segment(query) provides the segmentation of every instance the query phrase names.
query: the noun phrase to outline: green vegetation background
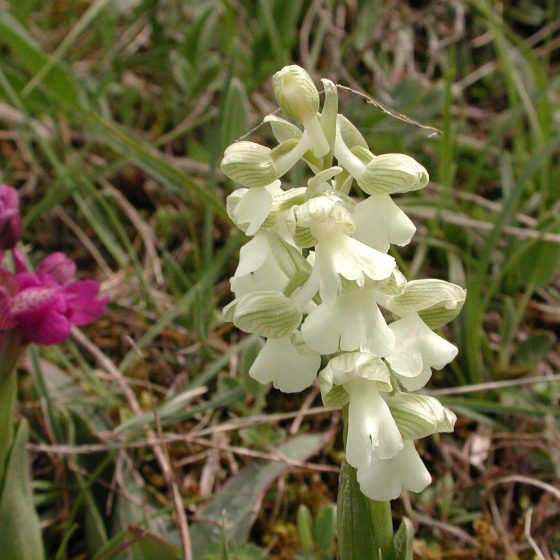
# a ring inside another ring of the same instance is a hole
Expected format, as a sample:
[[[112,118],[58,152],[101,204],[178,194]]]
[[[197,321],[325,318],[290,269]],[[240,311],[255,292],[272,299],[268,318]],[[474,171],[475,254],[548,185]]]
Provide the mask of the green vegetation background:
[[[47,252],[61,249],[77,260],[82,271],[99,279],[113,301],[103,319],[62,347],[31,351],[21,367],[18,414],[31,422],[34,489],[50,559],[178,558],[180,537],[174,514],[181,500],[186,507],[197,558],[334,558],[328,505],[336,500],[337,470],[341,456],[338,412],[321,412],[318,391],[287,397],[257,385],[246,374],[260,342],[223,324],[219,309],[230,300],[227,280],[234,270],[242,236],[233,230],[224,210],[224,199],[234,186],[219,171],[222,150],[276,109],[269,77],[286,63],[301,63],[317,80],[323,76],[374,98],[391,110],[442,130],[439,135],[389,116],[354,93],[341,92],[341,107],[363,132],[375,153],[402,152],[412,155],[429,169],[432,183],[423,191],[398,198],[419,228],[412,245],[394,254],[408,278],[439,277],[467,287],[468,299],[461,317],[444,334],[461,348],[457,362],[435,376],[430,388],[461,416],[455,433],[424,443],[423,454],[435,483],[419,496],[408,495],[394,505],[395,516],[410,515],[416,527],[415,555],[419,558],[528,558],[559,558],[560,497],[558,331],[560,316],[560,162],[560,8],[554,0],[469,1],[201,0],[0,0],[0,180],[20,189],[25,220],[25,244],[34,262]],[[303,503],[318,519],[311,552],[306,552],[296,526],[296,512]],[[254,132],[251,139],[265,143],[271,137],[265,126]],[[298,185],[306,170],[297,167],[287,179]]]

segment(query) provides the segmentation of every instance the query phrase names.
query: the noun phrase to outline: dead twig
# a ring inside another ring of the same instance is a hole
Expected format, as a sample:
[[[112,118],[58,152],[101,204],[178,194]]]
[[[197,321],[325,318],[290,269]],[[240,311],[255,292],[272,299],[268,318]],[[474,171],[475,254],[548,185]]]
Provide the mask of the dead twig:
[[[504,233],[515,237],[519,239],[536,239],[556,243],[560,243],[560,234],[539,231],[534,229],[511,226],[504,226],[502,229]],[[443,222],[480,230],[485,231],[492,231],[495,227],[494,223],[477,220],[461,215],[448,212],[443,212],[437,217]],[[424,219],[433,219],[436,215],[436,211],[430,208],[425,208],[406,206],[407,213],[413,216]]]
[[[366,94],[349,87],[339,84],[335,84],[338,88],[355,94],[365,99],[367,103],[373,106],[388,115],[401,121],[418,127],[431,132],[430,136],[439,135],[443,134],[441,130],[432,126],[423,124],[403,114],[396,113],[386,107]]]
[[[534,540],[531,535],[531,523],[533,508],[529,508],[527,511],[525,520],[524,533],[526,538],[534,552],[538,560],[546,560],[539,548]]]
[[[165,445],[172,443],[189,443],[201,437],[210,435],[215,433],[231,431],[249,426],[267,423],[272,423],[295,418],[301,416],[303,412],[299,411],[288,413],[281,413],[237,419],[224,424],[201,429],[197,431],[193,430],[187,434],[162,433],[160,439],[128,441],[108,441],[102,444],[86,444],[77,446],[69,445],[28,444],[28,450],[35,452],[41,452],[58,455],[81,455],[127,449],[135,449],[145,447],[151,444]],[[303,413],[304,416],[308,416],[327,413],[331,413],[337,409],[325,407],[314,407]],[[97,433],[100,438],[107,439],[115,435],[113,432]]]
[[[537,487],[553,495],[556,499],[560,500],[560,489],[559,489],[552,485],[536,479],[521,475],[510,475],[505,477],[489,482],[489,487],[491,488],[497,485],[501,484],[518,483],[525,484]]]
[[[319,472],[328,472],[339,473],[340,469],[334,466],[311,463],[290,458],[278,452],[266,452],[256,451],[241,447],[224,444],[203,439],[195,439],[192,443],[224,451],[228,451],[240,455],[260,459],[282,462],[293,468],[299,468]]]
[[[418,522],[424,525],[434,527],[440,529],[453,535],[462,541],[469,544],[479,550],[480,544],[476,540],[463,530],[459,528],[446,523],[417,513],[413,513],[413,519]]]
[[[486,392],[487,391],[518,386],[529,385],[548,382],[560,382],[560,374],[549,374],[551,375],[534,376],[517,379],[490,382],[471,385],[470,386],[431,390],[425,393],[434,396],[447,396],[458,395],[482,391]]]

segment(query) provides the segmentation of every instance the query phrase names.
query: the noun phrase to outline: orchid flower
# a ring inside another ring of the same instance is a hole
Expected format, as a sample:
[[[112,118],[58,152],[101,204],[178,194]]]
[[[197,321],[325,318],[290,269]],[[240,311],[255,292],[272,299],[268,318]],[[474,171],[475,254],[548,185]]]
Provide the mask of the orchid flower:
[[[296,330],[291,336],[279,338],[269,338],[253,363],[249,371],[249,375],[263,384],[271,382],[275,388],[287,393],[292,393],[302,391],[311,385],[315,379],[321,362],[320,355],[303,343]]]
[[[378,501],[397,498],[403,489],[422,491],[432,480],[413,443],[433,433],[452,430],[455,417],[434,398],[412,394],[427,383],[434,369],[441,369],[457,356],[457,348],[434,332],[458,315],[465,299],[465,290],[442,280],[424,279],[407,282],[389,251],[392,245],[408,245],[416,228],[392,196],[421,189],[430,181],[425,167],[406,154],[374,154],[357,128],[338,111],[337,87],[328,80],[323,80],[324,102],[322,108],[318,90],[306,70],[292,64],[277,72],[272,79],[275,97],[285,118],[271,114],[264,118],[279,145],[274,148],[248,141],[239,141],[226,148],[221,167],[227,177],[242,186],[227,197],[228,215],[250,239],[241,249],[239,264],[230,282],[236,299],[224,308],[224,318],[243,330],[267,339],[249,371],[253,378],[288,393],[304,390],[313,383],[323,362],[318,380],[325,405],[347,407],[346,459],[356,470],[362,493]],[[279,182],[299,160],[305,162],[313,174],[306,184],[291,188]],[[354,184],[360,188],[361,200],[357,201],[348,194]]]
[[[16,329],[20,332],[23,342],[45,345],[59,344],[65,341],[70,335],[72,325],[81,326],[96,321],[103,312],[108,298],[98,298],[100,286],[95,280],[78,280],[74,279],[76,264],[61,253],[53,253],[40,262],[35,272],[22,272],[14,274],[0,268],[0,331]]]
[[[404,440],[402,448],[392,457],[384,459],[374,457],[366,468],[358,468],[357,478],[363,493],[371,499],[379,501],[386,501],[398,498],[404,488],[413,492],[422,492],[431,482],[432,478],[421,459],[412,440]]]

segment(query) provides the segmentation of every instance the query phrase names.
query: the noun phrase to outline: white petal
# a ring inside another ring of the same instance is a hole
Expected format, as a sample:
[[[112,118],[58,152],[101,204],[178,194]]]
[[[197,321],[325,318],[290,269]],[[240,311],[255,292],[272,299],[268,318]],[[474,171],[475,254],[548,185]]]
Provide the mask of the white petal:
[[[340,346],[341,330],[347,328],[346,317],[339,317],[338,300],[334,303],[323,303],[310,313],[303,323],[301,329],[302,334],[307,344],[316,351],[321,354],[330,354],[338,351]]]
[[[415,391],[423,387],[429,380],[432,374],[431,368],[440,369],[454,359],[457,354],[457,348],[449,342],[429,329],[416,312],[412,313],[393,323],[388,327],[395,333],[395,350],[385,358],[405,387],[411,391]]]
[[[357,228],[352,237],[382,252],[387,252],[391,243],[402,246],[409,243],[416,229],[413,223],[408,217],[395,203],[389,195],[373,195],[356,205],[353,210],[352,215]]]
[[[339,275],[347,279],[363,285],[365,279],[364,275],[374,280],[383,280],[389,277],[396,266],[394,258],[368,246],[338,230],[322,236],[317,247],[317,258],[320,266],[321,282],[321,297],[323,301],[334,301],[340,285]]]
[[[412,377],[408,377],[404,375],[398,374],[396,375],[406,390],[411,391],[417,391],[425,386],[429,381],[432,375],[432,370],[429,366],[425,365],[422,370],[418,375]]]
[[[277,180],[272,183],[264,187],[273,197],[273,198],[282,197],[286,194],[284,190],[281,187],[281,180]]]
[[[364,325],[364,329],[367,334],[360,347],[361,351],[366,351],[378,357],[382,357],[392,352],[395,345],[395,338],[393,333],[388,326],[380,310],[375,301],[374,295],[368,294],[370,302],[365,297],[363,302],[358,301],[357,304],[362,306],[356,309],[356,315],[360,315],[365,318]],[[347,348],[342,349],[347,350]]]
[[[403,445],[401,436],[386,403],[379,393],[375,382],[362,379],[356,379],[345,384],[344,388],[349,393],[349,406],[348,433],[346,447],[346,458],[349,464],[357,468],[367,467],[370,463],[373,455],[383,457],[391,457],[397,454]]]
[[[273,198],[269,191],[264,187],[255,187],[249,189],[241,199],[233,212],[236,224],[249,224],[245,233],[249,236],[254,235],[258,230],[270,212],[272,205]]]
[[[345,236],[344,244],[339,245],[339,251],[335,252],[335,266],[341,275],[350,280],[357,280],[360,276],[357,271],[360,270],[367,276],[373,280],[383,280],[389,277],[396,266],[394,258],[368,246],[353,238]]]
[[[302,333],[307,343],[315,350],[322,354],[330,354],[340,350],[347,351],[359,350],[366,351],[378,357],[382,357],[390,353],[394,347],[394,335],[387,325],[383,316],[378,307],[374,295],[368,290],[350,290],[339,295],[335,302],[329,302],[321,304],[307,317],[302,326]]]
[[[368,467],[358,469],[357,478],[362,492],[371,499],[385,501],[398,498],[404,488],[414,492],[421,492],[431,483],[431,477],[414,446],[413,441],[405,440],[403,449],[394,457],[387,460],[373,459]]]
[[[269,256],[270,250],[266,235],[261,235],[259,234],[252,239],[240,248],[240,257],[238,266],[235,273],[236,277],[246,275],[256,271],[261,267]]]
[[[250,369],[249,375],[263,384],[272,382],[274,387],[286,393],[298,392],[308,387],[313,383],[320,365],[320,355],[310,352],[300,353],[288,337],[276,339],[268,339],[265,345],[258,355]]]
[[[415,312],[393,323],[388,327],[395,333],[395,350],[385,358],[404,385],[408,390],[416,390],[424,386],[431,376],[431,368],[440,369],[453,360],[457,354],[458,350],[455,346],[431,331]]]
[[[237,297],[256,291],[283,291],[288,282],[288,278],[284,274],[277,264],[272,255],[270,247],[265,234],[258,233],[257,235],[241,248],[239,264],[234,275],[230,280],[231,288],[234,293]]]
[[[334,267],[331,256],[327,247],[323,248],[321,245],[317,245],[315,252],[315,266],[317,266],[320,274],[320,294],[322,302],[334,302],[336,298],[341,285],[341,281]]]
[[[379,440],[378,446],[374,448],[372,461],[374,458],[381,459],[388,459],[393,457],[403,448],[403,440],[397,425],[385,400],[381,398],[382,402],[382,422],[380,423]]]
[[[387,360],[396,373],[399,380],[408,391],[416,391],[426,385],[432,375],[432,368],[440,369],[450,362],[454,360],[458,352],[457,347],[432,331],[415,312],[396,322],[390,326],[408,319],[408,328],[403,328],[403,335],[408,329],[408,336],[411,336],[410,327],[413,329],[412,334],[416,348],[410,354],[419,355],[422,363],[422,370],[417,374],[409,375],[410,371],[397,362],[398,369],[393,368],[394,353],[387,356]],[[396,333],[397,343],[400,337]],[[403,354],[407,351],[403,350]]]
[[[453,360],[458,355],[458,349],[446,340],[431,331],[423,338],[422,351],[424,364],[429,364],[429,366],[435,369],[440,369]]]

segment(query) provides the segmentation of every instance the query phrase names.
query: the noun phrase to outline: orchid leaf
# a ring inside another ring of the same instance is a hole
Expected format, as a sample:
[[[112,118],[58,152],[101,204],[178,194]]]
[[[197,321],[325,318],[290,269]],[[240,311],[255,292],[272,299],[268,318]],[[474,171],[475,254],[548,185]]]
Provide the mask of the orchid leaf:
[[[356,470],[343,460],[339,481],[338,502],[337,506],[338,516],[338,541],[340,560],[371,560],[375,558],[373,550],[375,545],[371,528],[368,500],[360,490],[356,475]]]
[[[2,552],[2,558],[13,560],[44,560],[45,558],[39,521],[33,502],[27,451],[29,428],[26,420],[22,420],[17,429],[7,466],[5,482],[0,501],[0,540]]]
[[[395,560],[413,560],[413,552],[414,530],[411,522],[408,518],[403,517],[399,528],[395,535],[393,544],[395,557]]]

